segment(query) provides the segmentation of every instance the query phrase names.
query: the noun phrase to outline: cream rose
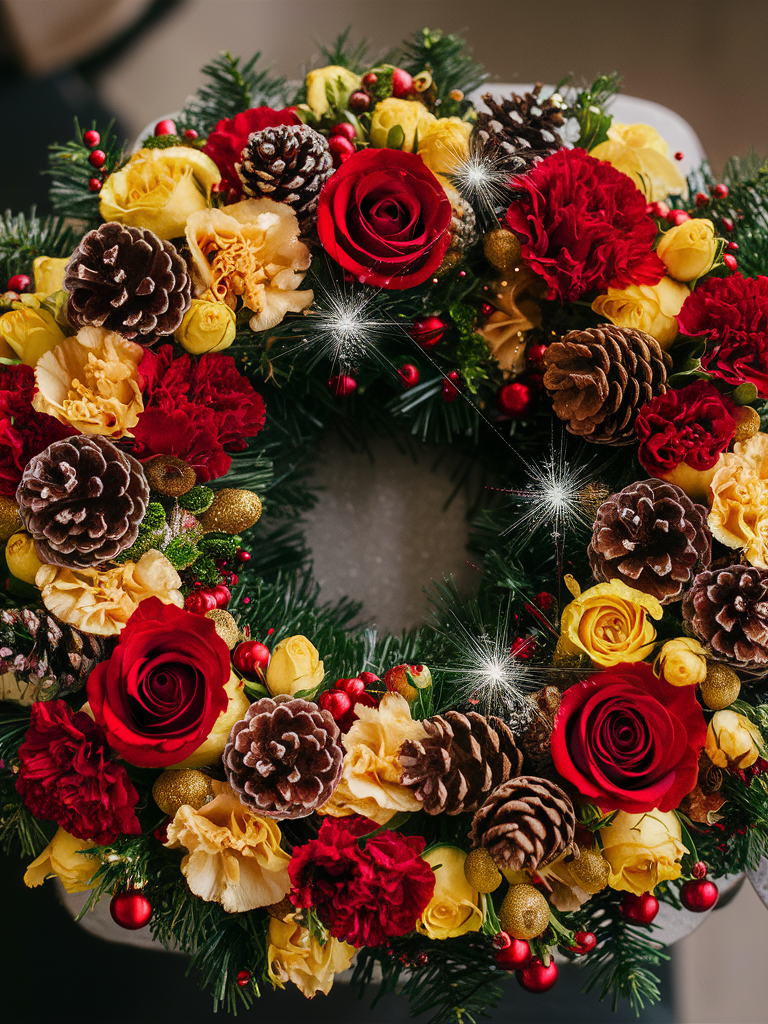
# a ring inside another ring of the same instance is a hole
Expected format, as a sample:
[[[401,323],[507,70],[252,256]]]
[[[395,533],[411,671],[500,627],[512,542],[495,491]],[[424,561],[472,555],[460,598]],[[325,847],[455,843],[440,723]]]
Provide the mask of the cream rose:
[[[330,991],[336,974],[347,969],[350,965],[355,952],[354,946],[328,935],[324,944],[295,920],[297,914],[289,913],[283,921],[271,917],[268,934],[268,977],[274,986],[283,988],[287,981],[296,985],[305,997],[311,998],[319,992],[327,995]]]
[[[69,262],[69,257],[57,258],[46,256],[35,257],[33,262],[34,292],[46,297],[62,290],[64,285],[65,269]]]
[[[292,696],[301,691],[313,691],[322,683],[324,676],[324,666],[314,645],[305,636],[297,635],[282,639],[274,649],[267,669],[266,685],[272,695],[287,694]]]
[[[419,135],[417,152],[425,164],[434,174],[452,175],[467,158],[469,153],[469,139],[472,129],[471,124],[456,117],[439,119],[427,127],[424,133]]]
[[[361,78],[345,67],[332,65],[309,71],[305,80],[307,101],[307,105],[318,118],[322,117],[329,109],[329,92],[334,106],[342,109],[346,107],[350,94],[361,88]]]
[[[423,912],[416,926],[416,930],[432,939],[448,939],[481,929],[483,917],[479,892],[470,885],[465,876],[464,867],[467,855],[455,846],[444,845],[433,848],[422,856],[433,868],[435,876],[435,886],[432,898]]]
[[[707,661],[704,649],[697,639],[682,637],[667,641],[659,653],[654,664],[655,671],[659,674],[672,686],[698,685],[705,680],[707,672]]]
[[[197,355],[225,350],[233,343],[236,333],[236,317],[234,312],[225,302],[192,299],[190,307],[174,335],[177,342],[189,353]]]
[[[592,304],[592,310],[621,328],[631,328],[645,332],[655,339],[663,349],[667,350],[678,336],[678,328],[676,318],[690,292],[686,285],[674,280],[670,277],[664,277],[655,285],[632,285],[622,289],[609,288],[605,294],[597,297]]]
[[[618,810],[607,828],[601,829],[599,835],[603,845],[603,856],[608,861],[611,871],[609,882],[611,888],[641,895],[646,892],[651,892],[660,882],[679,878],[681,873],[680,861],[683,855],[689,852],[682,842],[680,823],[674,812],[661,812],[655,809],[643,814],[631,814]]]
[[[730,770],[741,770],[754,764],[765,748],[759,729],[747,717],[730,710],[718,710],[708,724],[705,746],[705,752],[716,766]]]
[[[610,163],[617,169],[630,177],[649,202],[659,201],[670,195],[687,195],[687,184],[675,165],[667,157],[667,144],[653,127],[642,124],[627,125],[614,121],[608,132],[608,140],[590,150],[590,155]]]
[[[11,536],[5,546],[5,556],[8,569],[13,576],[29,584],[34,585],[37,572],[44,564],[37,555],[33,538],[26,531],[19,531]]]
[[[691,218],[665,232],[655,250],[663,262],[670,277],[681,282],[692,282],[709,271],[712,267],[718,252],[719,244],[716,238],[713,222],[706,219]]]

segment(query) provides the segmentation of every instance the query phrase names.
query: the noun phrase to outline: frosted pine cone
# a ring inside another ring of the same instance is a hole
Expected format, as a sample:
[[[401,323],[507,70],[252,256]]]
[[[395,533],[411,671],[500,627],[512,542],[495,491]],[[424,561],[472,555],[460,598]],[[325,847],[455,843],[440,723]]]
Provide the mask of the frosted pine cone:
[[[513,93],[509,98],[496,102],[490,93],[482,95],[482,99],[488,110],[478,110],[472,139],[479,147],[482,153],[495,158],[501,169],[512,175],[525,173],[539,160],[560,148],[562,144],[560,133],[564,120],[563,115],[558,105],[550,99],[542,100],[539,94],[543,86],[539,82],[531,92],[521,95]]]
[[[327,140],[308,125],[284,125],[266,128],[251,134],[235,168],[242,182],[244,194],[251,197],[271,199],[291,206],[302,223],[315,212],[322,187],[333,172],[333,164]]]
[[[683,603],[683,615],[688,626],[705,645],[714,658],[725,660],[735,664],[762,666],[768,665],[768,570],[744,565],[734,565],[727,568],[701,572],[696,577]]]

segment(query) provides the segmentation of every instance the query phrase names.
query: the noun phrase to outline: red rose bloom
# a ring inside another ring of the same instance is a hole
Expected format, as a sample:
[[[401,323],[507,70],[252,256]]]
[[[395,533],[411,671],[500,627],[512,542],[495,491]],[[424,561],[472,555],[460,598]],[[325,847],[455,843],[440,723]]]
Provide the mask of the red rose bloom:
[[[77,838],[107,845],[121,834],[137,835],[142,831],[134,810],[139,797],[124,768],[109,758],[102,729],[85,712],[73,712],[63,699],[37,703],[32,704],[30,725],[19,751],[20,770],[15,783],[19,794],[36,817],[53,821]]]
[[[413,930],[421,914],[428,904],[434,889],[434,874],[430,865],[420,857],[426,845],[422,837],[406,837],[397,832],[385,831],[369,839],[361,851],[356,839],[375,830],[376,824],[362,817],[336,818],[325,817],[318,838],[294,849],[289,871],[292,886],[291,899],[295,906],[316,908],[319,918],[333,936],[358,947],[380,945],[391,937],[402,936]]]
[[[417,155],[392,149],[366,149],[358,152],[345,161],[329,180],[320,194],[317,217],[317,229],[323,247],[336,262],[356,276],[360,282],[392,290],[411,288],[425,281],[439,266],[450,242],[451,205],[437,179]]]
[[[548,281],[550,298],[559,297],[561,301],[572,301],[588,291],[603,291],[610,286],[620,288],[633,284],[656,284],[664,274],[663,262],[651,249],[658,229],[646,212],[646,201],[631,179],[607,163],[593,158],[580,149],[560,149],[540,162],[529,172],[513,179],[511,187],[522,196],[514,201],[507,212],[506,223],[522,240],[522,256],[535,272]]]
[[[233,202],[242,197],[242,184],[235,168],[235,164],[240,162],[241,154],[248,140],[249,135],[268,127],[275,127],[283,125],[297,125],[301,123],[293,108],[277,110],[267,107],[257,107],[237,114],[234,119],[222,119],[209,135],[203,150],[216,164],[222,176],[220,190],[235,193],[227,198]]]
[[[110,659],[97,665],[88,678],[87,694],[95,719],[103,728],[111,746],[129,763],[144,767],[167,767],[185,760],[205,741],[218,717],[229,705],[225,688],[231,674],[229,649],[217,634],[213,621],[163,603],[156,597],[142,601],[125,626]]]
[[[31,407],[35,389],[34,369],[20,364],[0,367],[0,495],[13,498],[27,463],[52,443],[76,433],[72,428],[57,421],[54,417],[36,411]]]
[[[139,369],[145,384],[145,409],[133,431],[134,454],[142,461],[161,454],[173,455],[186,461],[196,470],[198,481],[203,483],[224,475],[233,461],[226,452],[246,448],[245,439],[256,435],[265,424],[265,405],[262,397],[236,368],[233,357],[219,354],[207,354],[195,360],[186,354],[174,360],[170,344],[145,354]]]
[[[683,462],[696,470],[706,470],[713,467],[721,454],[728,448],[736,430],[735,406],[731,399],[720,394],[710,382],[698,380],[677,391],[671,390],[648,401],[639,411],[634,427],[640,442],[638,456],[641,464],[650,475],[661,476],[670,472]]]
[[[680,334],[706,338],[709,343],[701,364],[714,376],[732,385],[748,382],[756,386],[761,397],[768,397],[768,277],[744,278],[740,273],[733,273],[725,278],[711,278],[701,283],[687,298],[677,318]]]
[[[665,811],[674,810],[697,783],[698,759],[706,738],[706,725],[694,692],[695,686],[674,687],[657,677],[647,663],[616,665],[566,689],[555,719],[551,742],[552,755],[557,771],[585,797],[595,802],[604,811],[618,809],[632,813],[641,813],[655,809]]]

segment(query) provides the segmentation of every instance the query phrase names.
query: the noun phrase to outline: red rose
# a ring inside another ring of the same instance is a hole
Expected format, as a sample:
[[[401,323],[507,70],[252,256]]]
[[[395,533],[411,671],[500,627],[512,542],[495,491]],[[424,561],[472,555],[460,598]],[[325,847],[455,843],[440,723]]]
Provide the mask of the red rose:
[[[109,845],[120,834],[138,835],[142,831],[134,810],[139,797],[124,768],[109,758],[102,729],[84,712],[73,712],[64,700],[37,702],[32,705],[30,725],[19,751],[20,769],[15,785],[25,803],[36,817],[54,821],[76,838]]]
[[[768,277],[744,278],[740,273],[733,273],[725,278],[711,278],[699,284],[686,300],[677,318],[680,334],[697,337],[704,337],[708,340],[707,351],[702,360],[702,366],[719,379],[736,386],[746,382],[755,384],[761,397],[768,397]]]
[[[334,260],[364,283],[388,289],[406,289],[422,283],[438,268],[450,242],[451,205],[437,179],[417,155],[392,149],[367,149],[358,152],[345,161],[329,180],[320,194],[317,227],[322,246]]]
[[[697,783],[698,759],[706,738],[706,725],[692,686],[675,687],[656,677],[648,663],[617,665],[567,689],[555,719],[551,742],[552,755],[556,769],[581,795],[598,804],[601,809],[641,813],[655,809],[665,811],[674,810]]]
[[[649,474],[659,476],[670,472],[683,462],[698,471],[713,468],[721,453],[728,448],[736,430],[735,406],[731,399],[720,394],[710,382],[699,380],[677,391],[669,389],[665,394],[654,397],[641,407],[635,423],[635,429],[640,442],[639,461]]]
[[[242,197],[242,184],[235,168],[235,164],[240,162],[241,154],[251,134],[268,127],[302,124],[292,108],[277,110],[267,107],[257,107],[237,114],[234,119],[222,119],[209,135],[203,150],[216,164],[222,176],[219,190],[235,193],[227,196],[229,201],[233,202]]]
[[[522,240],[522,256],[535,272],[548,281],[550,298],[559,297],[561,301],[573,301],[586,292],[625,287],[631,284],[656,284],[664,275],[664,265],[652,249],[657,231],[655,224],[646,213],[646,201],[631,179],[607,163],[593,158],[580,149],[562,149],[544,159],[525,175],[514,178],[511,187],[520,194],[507,211],[506,223]]]
[[[325,817],[318,838],[294,849],[289,871],[292,886],[291,899],[296,907],[316,907],[319,918],[333,936],[358,947],[380,945],[389,938],[404,935],[412,931],[431,898],[434,888],[434,873],[429,864],[421,858],[426,842],[422,837],[407,837],[392,831],[385,831],[369,839],[361,851],[356,839],[376,830],[376,824],[362,817],[336,818]]]
[[[125,626],[110,659],[96,666],[87,680],[87,695],[96,721],[102,726],[113,749],[130,763],[144,767],[166,767],[184,761],[205,741],[218,717],[229,705],[225,688],[231,673],[229,650],[217,634],[213,621],[150,598],[142,601]]]

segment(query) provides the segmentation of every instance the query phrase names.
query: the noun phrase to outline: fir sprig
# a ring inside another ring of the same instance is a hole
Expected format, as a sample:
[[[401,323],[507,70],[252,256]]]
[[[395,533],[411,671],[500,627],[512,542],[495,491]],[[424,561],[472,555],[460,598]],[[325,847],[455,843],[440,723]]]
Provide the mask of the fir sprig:
[[[474,62],[466,42],[459,36],[425,28],[415,33],[404,43],[401,61],[402,67],[414,76],[426,70],[432,75],[435,89],[434,105],[439,111],[439,116],[462,116],[470,106],[468,99],[457,99],[450,94],[459,91],[465,96],[482,85],[489,77],[483,66]]]
[[[60,258],[70,256],[81,234],[59,216],[39,218],[33,208],[29,216],[20,213],[15,215],[8,211],[0,218],[0,283],[18,273],[32,275],[34,259],[41,256]]]
[[[208,80],[185,106],[176,120],[179,130],[194,129],[201,136],[207,136],[220,120],[234,117],[241,112],[257,106],[283,106],[286,101],[286,82],[284,77],[275,75],[270,71],[257,68],[262,55],[259,51],[246,61],[225,50],[201,70]]]
[[[83,130],[75,117],[75,139],[62,145],[57,143],[49,146],[49,166],[46,172],[51,178],[49,194],[53,210],[61,216],[82,221],[89,227],[99,223],[99,192],[90,190],[89,182],[95,177],[105,178],[119,167],[123,159],[124,149],[113,130],[114,122],[110,122],[100,133],[99,149],[105,153],[105,161],[100,170],[96,171],[89,161],[92,150],[83,140]],[[97,124],[93,122],[91,128],[96,130]]]

